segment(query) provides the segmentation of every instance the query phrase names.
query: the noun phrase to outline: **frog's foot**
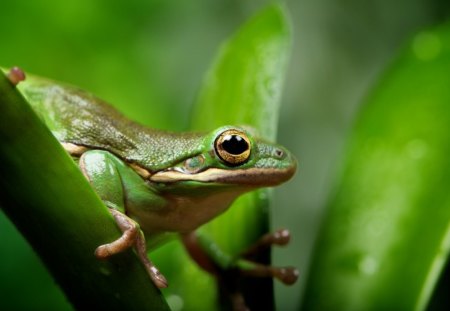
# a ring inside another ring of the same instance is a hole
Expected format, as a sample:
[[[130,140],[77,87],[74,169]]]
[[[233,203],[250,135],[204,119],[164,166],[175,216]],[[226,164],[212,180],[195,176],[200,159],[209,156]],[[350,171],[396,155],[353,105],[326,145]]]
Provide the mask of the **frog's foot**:
[[[9,72],[8,71],[7,77],[14,86],[15,86],[20,83],[18,82],[24,81],[26,77],[24,72],[21,68],[17,67],[12,67]]]
[[[246,249],[245,251],[241,253],[241,257],[247,258],[251,258],[253,256],[257,255],[268,248],[272,246],[272,245],[283,246],[287,245],[290,241],[291,236],[289,230],[285,229],[279,229],[272,233],[268,233],[264,235],[257,241]]]
[[[241,259],[237,260],[236,265],[240,270],[242,275],[257,277],[273,277],[287,285],[292,285],[297,281],[299,274],[298,270],[293,267],[274,267],[265,265],[252,261],[252,259],[257,258],[259,254],[266,250],[273,245],[280,246],[286,246],[290,241],[290,232],[286,229],[280,229],[272,233],[268,233],[263,236],[256,242],[241,253],[240,257]]]
[[[290,240],[290,234],[288,230],[282,229],[274,232],[266,234],[240,254],[235,258],[223,252],[210,240],[204,234],[191,232],[182,236],[182,240],[191,257],[205,270],[217,276],[220,288],[229,296],[233,311],[249,310],[245,302],[240,283],[241,277],[274,277],[287,285],[291,285],[297,281],[299,275],[298,270],[292,267],[274,267],[257,262],[257,258],[261,256],[269,247],[273,245],[282,246],[288,244]]]
[[[266,277],[274,277],[287,285],[291,285],[297,281],[299,273],[297,269],[293,267],[277,267],[269,266],[256,262],[255,259],[263,252],[272,245],[283,246],[289,243],[290,239],[290,232],[284,228],[271,233],[266,234],[240,254],[237,258],[233,258],[219,249],[213,242],[203,235],[192,232],[182,236],[182,240],[185,247],[192,258],[205,270],[213,274],[220,275],[225,273],[229,270],[237,270],[241,276]]]
[[[124,251],[136,244],[137,237],[140,230],[138,224],[122,213],[114,209],[109,209],[117,224],[122,232],[122,236],[118,239],[112,242],[107,244],[101,245],[95,250],[95,256],[100,259],[105,259],[111,256]]]
[[[122,236],[113,242],[99,246],[95,251],[95,256],[99,259],[106,259],[113,255],[124,251],[132,247],[135,249],[139,259],[144,266],[151,279],[158,288],[164,288],[168,286],[167,281],[157,268],[149,259],[147,255],[146,244],[144,235],[136,222],[124,214],[117,210],[111,208],[109,209],[122,233]]]
[[[277,267],[269,266],[245,260],[239,260],[237,263],[241,275],[245,276],[258,277],[273,277],[277,279],[286,285],[291,285],[295,283],[298,279],[299,273],[297,269],[293,267]]]

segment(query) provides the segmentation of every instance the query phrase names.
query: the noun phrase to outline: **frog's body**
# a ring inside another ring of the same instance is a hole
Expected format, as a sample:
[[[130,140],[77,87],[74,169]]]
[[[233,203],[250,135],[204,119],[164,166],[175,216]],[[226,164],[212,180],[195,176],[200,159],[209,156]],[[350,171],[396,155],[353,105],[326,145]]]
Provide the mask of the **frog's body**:
[[[69,148],[74,157],[79,158],[86,152],[92,150],[105,150],[118,158],[110,157],[116,167],[121,167],[122,175],[126,175],[124,187],[124,192],[136,194],[136,184],[145,193],[151,193],[155,191],[154,187],[143,182],[142,178],[133,174],[128,166],[121,163],[120,159],[136,168],[140,168],[140,174],[148,176],[165,168],[169,165],[201,153],[203,146],[203,137],[200,133],[178,134],[151,129],[130,121],[107,104],[87,93],[71,88],[40,81],[36,85],[33,80],[29,79],[19,86],[34,109],[45,122],[57,139]],[[208,211],[202,212],[198,205],[202,201],[207,201],[205,197],[187,199],[170,193],[166,196],[162,195],[157,205],[153,196],[142,196],[127,195],[122,207],[119,203],[117,208],[136,220],[144,231],[150,233],[169,231],[185,231],[192,230],[203,222],[206,215],[215,214]],[[105,162],[105,153],[97,152],[89,155],[89,161],[97,163]],[[133,191],[127,191],[128,182],[133,179]],[[224,210],[213,205],[208,207],[215,209]],[[191,208],[193,204],[197,205],[197,210]],[[73,146],[87,147],[77,149]],[[168,191],[161,190],[161,194]],[[183,205],[183,209],[178,208]]]
[[[168,286],[166,281],[146,256],[145,241],[141,228],[150,244],[159,236],[168,232],[177,232],[187,236],[201,225],[225,211],[236,197],[255,188],[276,185],[289,179],[295,173],[296,161],[285,148],[255,138],[245,129],[229,126],[225,126],[208,133],[174,133],[150,129],[130,121],[105,103],[86,92],[39,78],[29,78],[18,87],[36,112],[76,161],[96,192],[110,210],[123,234],[120,239],[101,246],[96,250],[96,257],[105,258],[133,246],[156,285],[160,287]],[[283,280],[286,276],[285,270],[267,267],[266,272]],[[294,271],[288,276],[296,276]]]
[[[177,162],[184,158],[200,153],[202,149],[202,135],[194,133],[184,134],[166,132],[142,126],[127,119],[109,105],[90,94],[74,88],[60,85],[44,80],[34,80],[29,78],[18,86],[22,91],[34,109],[60,142],[71,143],[93,149],[107,150],[129,163],[135,163],[151,172],[165,168],[172,163]]]

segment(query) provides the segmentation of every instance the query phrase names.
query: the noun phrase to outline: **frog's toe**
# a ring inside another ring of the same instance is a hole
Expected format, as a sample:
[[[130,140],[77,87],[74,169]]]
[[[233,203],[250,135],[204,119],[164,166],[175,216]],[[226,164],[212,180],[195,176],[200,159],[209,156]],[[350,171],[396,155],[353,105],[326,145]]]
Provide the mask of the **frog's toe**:
[[[168,283],[166,279],[162,273],[155,267],[153,266],[150,273],[151,278],[155,285],[159,288],[166,288],[168,287]]]
[[[250,246],[243,252],[241,253],[241,257],[246,258],[250,258],[254,257],[263,252],[273,245],[281,246],[285,246],[290,242],[291,236],[289,230],[285,229],[279,229],[271,233],[268,233],[264,235],[254,243]]]
[[[256,277],[271,277],[277,279],[286,285],[290,285],[294,284],[297,280],[299,275],[299,271],[293,267],[275,267],[259,263],[253,262],[246,260],[239,260],[238,265],[240,272],[243,276]]]
[[[112,255],[112,254],[108,246],[108,245],[104,244],[106,245],[100,245],[100,246],[96,248],[95,253],[94,253],[97,259],[106,259]]]
[[[273,272],[273,276],[279,280],[286,285],[290,285],[294,284],[297,280],[299,275],[299,270],[293,267],[282,267],[280,268],[272,267]]]
[[[272,244],[278,245],[281,246],[287,245],[290,241],[291,235],[289,230],[287,229],[280,229],[272,233]]]

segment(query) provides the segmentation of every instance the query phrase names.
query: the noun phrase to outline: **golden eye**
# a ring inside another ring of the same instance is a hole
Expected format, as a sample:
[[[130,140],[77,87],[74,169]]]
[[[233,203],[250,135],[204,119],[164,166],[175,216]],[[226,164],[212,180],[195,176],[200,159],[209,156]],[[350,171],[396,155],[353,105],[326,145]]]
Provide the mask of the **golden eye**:
[[[241,164],[248,160],[250,153],[251,147],[250,142],[246,134],[238,130],[231,129],[225,131],[218,136],[215,141],[215,150],[218,155],[227,165],[234,166]]]

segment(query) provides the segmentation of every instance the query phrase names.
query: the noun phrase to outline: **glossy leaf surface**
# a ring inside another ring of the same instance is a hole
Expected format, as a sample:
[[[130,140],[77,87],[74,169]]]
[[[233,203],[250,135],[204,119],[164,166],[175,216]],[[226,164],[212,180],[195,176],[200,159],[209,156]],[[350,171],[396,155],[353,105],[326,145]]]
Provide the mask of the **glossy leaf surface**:
[[[379,83],[361,112],[348,143],[342,174],[338,180],[335,194],[329,201],[328,212],[313,259],[302,310],[422,310],[426,305],[447,256],[450,243],[450,199],[448,188],[450,181],[450,165],[448,159],[450,147],[450,24],[442,27],[417,34]]]

